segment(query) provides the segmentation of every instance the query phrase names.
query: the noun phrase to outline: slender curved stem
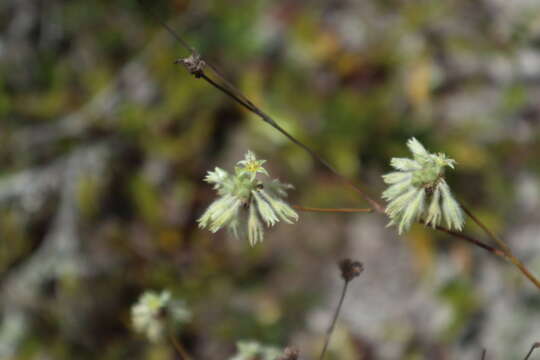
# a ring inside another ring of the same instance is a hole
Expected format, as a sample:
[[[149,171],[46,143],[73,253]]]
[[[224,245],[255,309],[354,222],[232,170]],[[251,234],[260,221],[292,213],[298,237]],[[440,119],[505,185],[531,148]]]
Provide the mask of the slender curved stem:
[[[498,237],[484,224],[461,202],[459,204],[467,215],[469,217],[492,239],[497,245],[507,253],[511,253],[511,249],[509,247],[503,240]]]
[[[184,348],[181,343],[177,341],[172,331],[173,330],[169,330],[169,339],[177,352],[181,359],[182,360],[193,360]]]
[[[514,256],[510,248],[502,239],[497,236],[482,222],[463,204],[461,202],[460,205],[468,216],[493,240],[501,249],[505,253],[505,258],[519,269],[539,290],[540,288],[540,282],[527,268],[518,258]]]
[[[309,212],[315,212],[338,213],[369,213],[373,212],[373,209],[369,208],[324,208],[312,207],[308,207],[297,205],[293,205],[292,207],[300,211]]]
[[[195,77],[203,79],[208,83],[233,99],[238,103],[253,113],[282,134],[295,144],[302,148],[311,156],[358,193],[379,213],[385,212],[383,206],[350,180],[342,175],[331,165],[312,149],[293,136],[278,124],[274,119],[259,108],[250,100],[237,88],[221,75],[220,71],[207,60],[203,60],[199,53],[192,47],[159,16],[142,0],[137,0],[166,30],[172,37],[176,39],[189,54],[200,62],[201,66],[197,71],[192,73]],[[204,70],[206,64],[220,80],[221,84],[208,77]]]
[[[540,342],[535,342],[537,343],[534,343],[531,347],[529,351],[524,359],[524,360],[528,360],[531,355],[534,351],[535,349],[540,347]]]
[[[250,111],[278,131],[292,142],[300,147],[308,153],[313,158],[329,170],[336,176],[362,196],[377,212],[382,213],[384,212],[384,207],[377,201],[371,197],[363,190],[356,185],[350,180],[342,175],[331,165],[312,149],[293,136],[284,129],[270,116],[263,111],[249,100],[237,89],[231,85],[225,86],[216,82],[205,73],[201,72],[198,77],[203,79],[217,89],[223,92],[245,108]],[[223,79],[213,66],[211,66],[212,70],[217,74],[220,79]]]
[[[499,249],[467,235],[456,231],[450,230],[442,226],[436,226],[437,230],[448,234],[452,236],[466,241],[487,251],[505,260],[509,260],[508,259],[505,253]]]
[[[330,339],[335,327],[336,322],[342,307],[348,288],[349,281],[344,280],[344,282],[341,294],[338,305],[335,311],[330,325],[326,333],[325,338],[324,345],[322,349],[321,353],[318,360],[323,360],[329,343]]]

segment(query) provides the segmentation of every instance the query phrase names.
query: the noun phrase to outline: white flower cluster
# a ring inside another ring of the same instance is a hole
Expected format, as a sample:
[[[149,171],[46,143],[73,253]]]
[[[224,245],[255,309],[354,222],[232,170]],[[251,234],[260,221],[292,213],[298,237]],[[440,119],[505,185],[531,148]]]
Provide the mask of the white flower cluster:
[[[281,355],[282,351],[276,347],[268,346],[261,345],[260,343],[253,341],[239,341],[237,344],[237,353],[231,358],[228,360],[275,360]]]
[[[391,165],[398,171],[383,175],[384,181],[391,186],[384,191],[382,197],[389,202],[385,211],[391,220],[388,226],[397,225],[399,234],[406,232],[415,221],[423,220],[426,225],[437,226],[444,220],[449,229],[461,230],[464,223],[464,216],[458,203],[454,198],[444,177],[444,167],[454,168],[455,160],[448,158],[443,153],[433,154],[429,153],[418,140],[412,138],[406,143],[412,153],[414,159],[404,158],[392,158]]]
[[[151,291],[145,291],[136,304],[132,306],[131,313],[132,323],[135,331],[144,334],[150,341],[157,342],[163,338],[167,325],[173,326],[187,322],[191,317],[191,313],[186,307],[184,303],[178,300],[171,299],[171,294],[167,291],[163,291],[159,294]]]
[[[239,237],[247,232],[247,236],[251,245],[261,242],[264,236],[263,222],[268,226],[272,226],[281,220],[291,224],[298,219],[298,215],[282,198],[287,196],[286,189],[291,189],[292,185],[282,183],[275,179],[265,182],[258,179],[256,174],[260,173],[268,177],[268,172],[263,167],[265,160],[258,160],[253,152],[248,151],[244,159],[238,162],[233,175],[220,168],[216,167],[214,171],[209,171],[204,180],[212,185],[220,197],[212,203],[198,220],[199,228],[207,228],[214,233],[224,227],[228,227],[235,236]]]

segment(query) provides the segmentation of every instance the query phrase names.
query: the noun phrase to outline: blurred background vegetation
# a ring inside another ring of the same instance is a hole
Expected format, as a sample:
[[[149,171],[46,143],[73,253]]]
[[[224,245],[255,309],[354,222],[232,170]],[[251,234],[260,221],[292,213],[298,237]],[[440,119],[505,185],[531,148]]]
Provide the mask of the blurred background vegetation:
[[[478,359],[484,346],[490,359],[522,359],[533,341],[540,339],[540,297],[538,291],[508,264],[466,243],[418,226],[401,239],[379,214],[301,214],[299,225],[280,225],[268,232],[264,243],[251,249],[246,241],[198,229],[195,221],[215,195],[202,178],[213,167],[231,168],[249,148],[266,160],[271,174],[297,187],[290,195],[291,204],[325,207],[364,207],[364,202],[300,149],[207,84],[193,78],[172,61],[187,54],[136,1],[3,0],[0,9],[0,359],[173,359],[175,351],[167,344],[151,344],[131,332],[130,307],[145,289],[168,289],[188,304],[194,319],[176,335],[196,359],[226,359],[234,353],[236,341],[253,339],[272,346],[298,345],[307,360],[318,352],[341,286],[336,262],[346,255],[365,262],[365,273],[352,284],[327,359]],[[380,175],[389,170],[389,158],[406,155],[405,140],[415,135],[432,151],[442,151],[458,161],[457,170],[448,175],[453,191],[506,240],[533,273],[540,274],[540,7],[537,0],[415,0],[228,0],[162,0],[148,3],[234,83],[290,132],[320,152],[336,168],[378,197],[383,188]],[[484,238],[477,228],[468,222],[464,231]]]

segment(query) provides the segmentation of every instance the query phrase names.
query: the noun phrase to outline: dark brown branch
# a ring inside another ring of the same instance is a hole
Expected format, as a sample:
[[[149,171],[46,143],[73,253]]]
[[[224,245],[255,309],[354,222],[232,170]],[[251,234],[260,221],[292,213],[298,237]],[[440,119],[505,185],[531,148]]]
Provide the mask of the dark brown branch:
[[[497,245],[503,249],[505,253],[510,254],[511,250],[507,244],[499,238],[484,224],[462,203],[460,202],[461,207],[467,215],[494,241]]]
[[[444,227],[440,226],[436,226],[436,229],[440,231],[448,234],[452,236],[466,241],[487,251],[491,253],[496,256],[500,257],[505,260],[508,260],[504,252],[481,241],[467,235],[456,231],[450,230]]]
[[[484,224],[465,206],[461,203],[460,205],[468,216],[490,237],[490,239],[500,246],[504,254],[506,259],[518,268],[539,290],[540,288],[540,282],[527,268],[516,256],[514,256],[510,248],[502,239],[497,236]]]

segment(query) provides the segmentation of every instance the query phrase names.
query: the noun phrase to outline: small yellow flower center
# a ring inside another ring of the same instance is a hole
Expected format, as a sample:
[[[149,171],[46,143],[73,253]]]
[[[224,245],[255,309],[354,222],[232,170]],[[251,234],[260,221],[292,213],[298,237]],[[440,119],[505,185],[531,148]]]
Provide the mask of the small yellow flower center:
[[[251,162],[247,164],[245,168],[246,168],[247,171],[252,172],[257,172],[257,170],[261,167],[255,162]]]

